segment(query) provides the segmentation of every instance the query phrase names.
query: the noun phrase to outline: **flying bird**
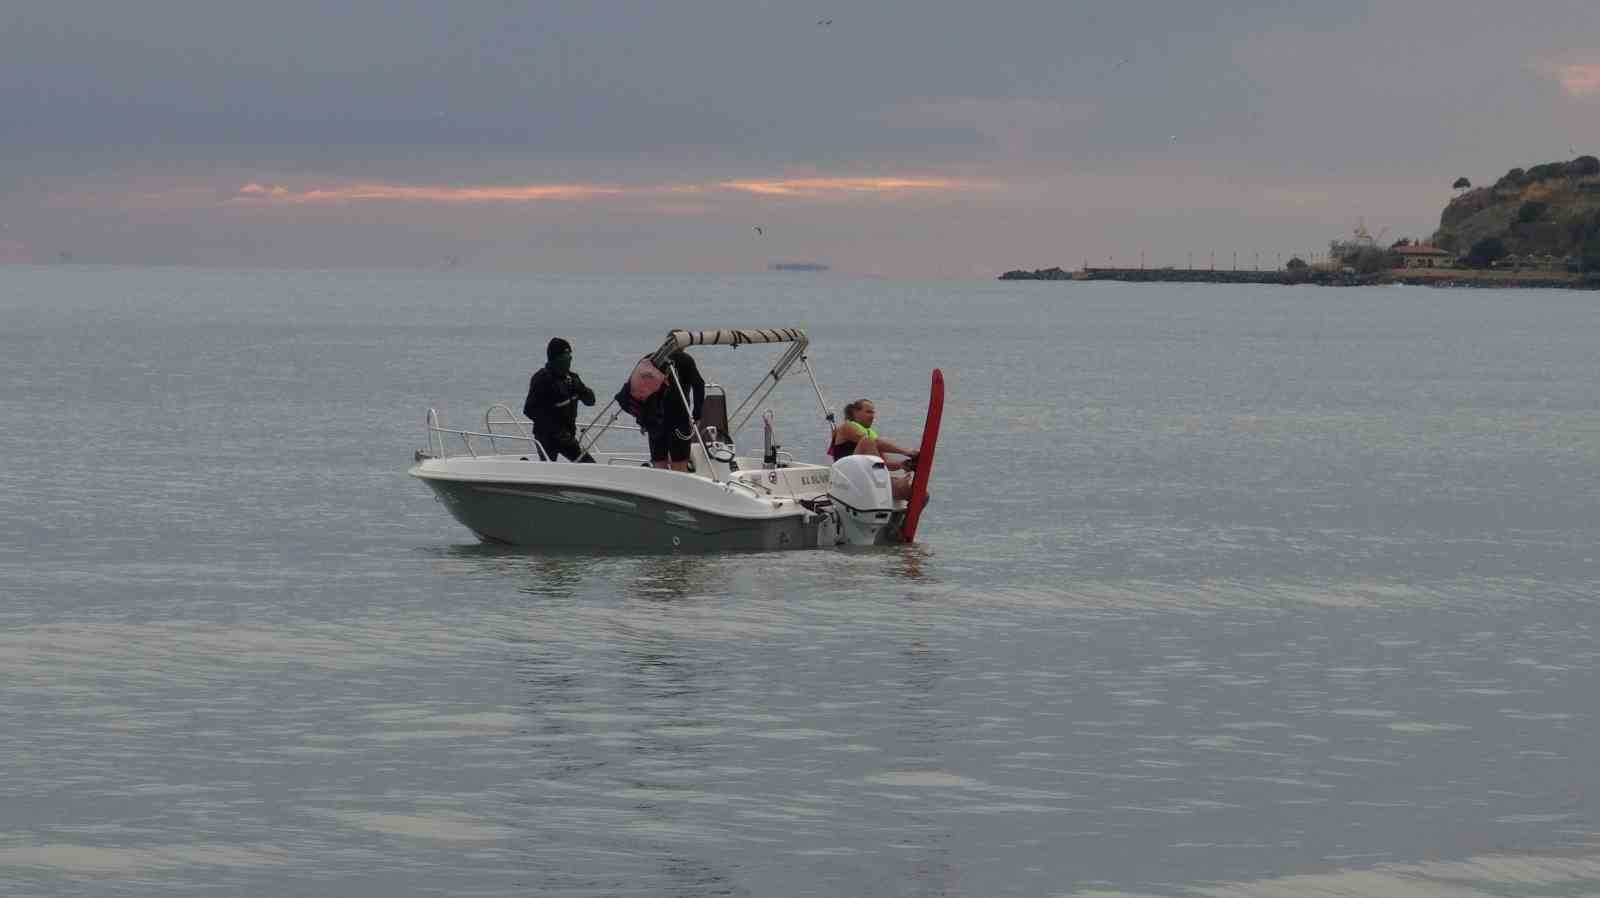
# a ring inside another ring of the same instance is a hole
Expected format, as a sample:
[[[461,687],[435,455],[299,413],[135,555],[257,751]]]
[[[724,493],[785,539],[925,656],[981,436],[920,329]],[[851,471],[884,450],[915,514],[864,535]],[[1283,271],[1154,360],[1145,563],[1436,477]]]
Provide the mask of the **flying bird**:
[[[758,236],[764,235],[764,229],[760,226],[754,226],[753,229]]]
[[[1110,67],[1100,69],[1096,74],[1096,78],[1103,79],[1117,72],[1126,64],[1132,60],[1130,56],[1119,57]]]
[[[833,24],[833,19],[829,18],[827,19],[818,20],[817,24],[820,26],[827,26]]]

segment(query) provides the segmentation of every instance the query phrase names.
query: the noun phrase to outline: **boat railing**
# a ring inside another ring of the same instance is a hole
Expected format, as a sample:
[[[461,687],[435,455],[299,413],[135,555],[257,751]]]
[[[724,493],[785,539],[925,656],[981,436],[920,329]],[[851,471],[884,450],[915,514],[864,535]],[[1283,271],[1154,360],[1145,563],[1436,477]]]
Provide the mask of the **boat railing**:
[[[761,499],[767,498],[770,494],[770,492],[765,491],[747,482],[735,478],[731,478],[722,482],[725,489],[731,491],[735,488],[741,488],[749,492],[754,498]]]
[[[594,423],[596,424],[583,425],[578,428],[580,437],[592,430],[597,431],[628,431],[637,434],[640,430],[637,425],[603,424]]]
[[[490,444],[491,454],[501,454],[496,439],[517,439],[525,442],[541,461],[549,460],[542,446],[534,437],[531,428],[531,422],[524,422],[504,403],[496,403],[489,406],[484,412],[484,429]],[[508,435],[495,433],[496,423],[503,427],[510,426],[516,428],[516,433]],[[496,412],[501,413],[500,417],[496,417]]]
[[[505,403],[494,403],[485,410],[482,430],[475,430],[444,426],[436,409],[429,408],[426,417],[428,448],[417,453],[419,461],[423,456],[441,459],[461,455],[473,457],[501,455],[532,455],[543,461],[551,460],[533,434],[530,421],[516,413]],[[579,432],[612,430],[637,432],[637,426],[595,424],[580,426]]]
[[[519,454],[535,454],[541,460],[548,460],[546,455],[527,424],[521,420],[506,405],[497,403],[489,407],[484,416],[484,429],[480,431],[444,426],[436,409],[429,408],[426,417],[426,427],[428,434],[428,448],[425,453],[429,457],[441,459],[452,457],[451,448],[458,439],[465,454],[475,458],[484,455]],[[516,447],[502,450],[501,442],[516,441]],[[488,452],[481,451],[484,440],[488,442]],[[507,427],[516,428],[514,433],[505,432]]]

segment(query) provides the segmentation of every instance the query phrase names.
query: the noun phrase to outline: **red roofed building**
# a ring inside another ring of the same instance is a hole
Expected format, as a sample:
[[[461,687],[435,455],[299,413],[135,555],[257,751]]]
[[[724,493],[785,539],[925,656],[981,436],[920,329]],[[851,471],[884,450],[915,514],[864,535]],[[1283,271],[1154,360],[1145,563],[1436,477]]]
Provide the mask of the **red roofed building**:
[[[1455,266],[1455,254],[1431,244],[1415,244],[1394,247],[1392,251],[1400,256],[1403,268],[1451,268]]]

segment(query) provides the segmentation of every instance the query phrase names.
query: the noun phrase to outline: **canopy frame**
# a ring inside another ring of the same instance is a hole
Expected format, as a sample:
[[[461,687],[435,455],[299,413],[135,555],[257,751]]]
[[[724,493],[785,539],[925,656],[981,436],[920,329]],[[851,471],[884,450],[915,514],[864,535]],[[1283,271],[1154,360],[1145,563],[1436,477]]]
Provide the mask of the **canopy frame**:
[[[729,416],[729,432],[726,436],[731,441],[753,415],[760,402],[769,396],[786,374],[798,363],[802,363],[816,388],[815,378],[805,361],[809,338],[802,328],[725,328],[693,331],[678,328],[670,331],[666,339],[648,358],[658,368],[666,369],[670,367],[668,360],[672,354],[692,346],[709,346],[718,345],[734,347],[750,344],[789,344],[763,377]],[[580,428],[580,448],[585,452],[589,451],[605,431],[622,413],[620,405],[605,424],[597,427],[597,422],[617,404],[614,398],[594,416],[589,424]],[[680,387],[676,392],[686,411],[690,411],[687,398]],[[831,416],[824,405],[824,414],[831,420]]]

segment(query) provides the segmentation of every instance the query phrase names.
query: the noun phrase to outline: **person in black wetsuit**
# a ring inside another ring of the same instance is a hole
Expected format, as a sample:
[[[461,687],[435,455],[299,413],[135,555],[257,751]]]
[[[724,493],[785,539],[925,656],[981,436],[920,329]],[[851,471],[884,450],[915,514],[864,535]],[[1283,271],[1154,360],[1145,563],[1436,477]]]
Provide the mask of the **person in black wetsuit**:
[[[633,416],[649,440],[651,466],[685,472],[689,470],[690,447],[703,410],[705,383],[692,357],[680,350],[669,356],[662,368],[666,375],[665,381],[642,402],[633,393],[633,378],[618,391],[615,398],[621,408]],[[647,358],[639,364],[651,372],[657,371]],[[690,407],[686,408],[684,402],[686,394]],[[677,377],[676,382],[671,375],[675,370]]]
[[[658,467],[669,467],[676,471],[687,471],[689,467],[690,448],[703,411],[706,384],[693,358],[681,349],[667,358],[668,379],[664,388],[658,395],[663,401],[663,408],[656,427],[648,429],[652,465]],[[684,407],[684,395],[689,399],[691,408]]]
[[[594,406],[596,399],[595,394],[571,368],[573,354],[571,344],[565,339],[557,337],[549,341],[547,348],[547,364],[532,375],[522,412],[532,421],[534,435],[548,460],[555,461],[561,456],[573,461],[594,462],[593,457],[582,451],[576,436],[577,403]]]

